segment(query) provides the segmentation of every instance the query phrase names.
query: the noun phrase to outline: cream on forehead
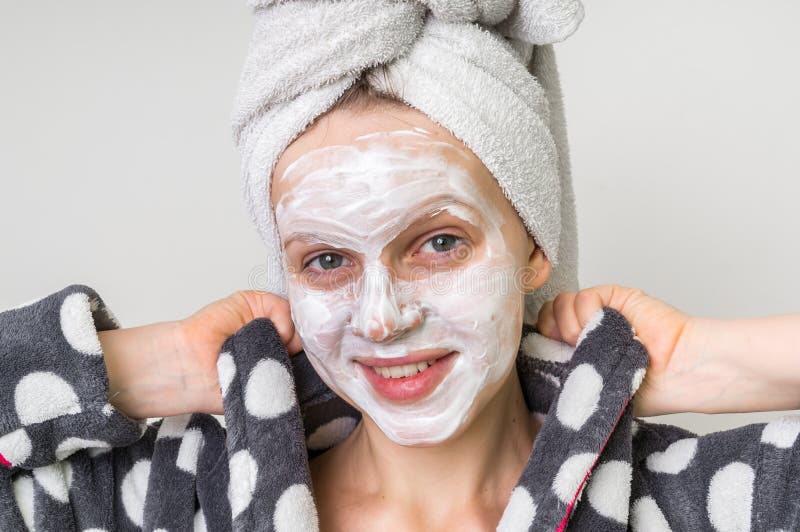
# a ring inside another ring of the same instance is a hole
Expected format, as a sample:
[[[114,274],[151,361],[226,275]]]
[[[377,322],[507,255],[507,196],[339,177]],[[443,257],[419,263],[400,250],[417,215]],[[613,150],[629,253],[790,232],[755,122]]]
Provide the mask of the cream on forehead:
[[[289,186],[274,209],[282,240],[287,237],[289,231],[312,233],[323,227],[327,229],[326,234],[337,233],[337,245],[351,248],[380,237],[386,239],[405,229],[419,211],[418,206],[435,208],[438,199],[442,210],[474,224],[480,223],[474,213],[482,213],[489,216],[499,216],[499,210],[476,190],[477,186],[466,165],[470,160],[470,154],[454,144],[434,139],[424,128],[372,133],[356,137],[354,145],[333,145],[310,151],[289,165],[279,180]],[[449,158],[444,155],[446,151],[456,156]],[[473,208],[466,208],[460,202]]]
[[[309,152],[290,165],[282,177],[289,185],[274,210],[282,238],[290,233],[325,234],[332,247],[343,247],[362,255],[361,278],[353,280],[356,292],[346,295],[333,291],[307,290],[294,271],[288,275],[291,312],[310,361],[327,385],[350,398],[363,411],[370,416],[388,437],[400,444],[429,444],[445,440],[469,420],[476,397],[492,393],[514,362],[524,301],[521,294],[514,292],[514,275],[519,266],[507,247],[501,227],[504,221],[500,210],[483,196],[466,167],[445,158],[443,151],[454,150],[456,161],[470,154],[451,144],[433,139],[422,129],[369,133],[357,138],[354,145],[329,146]],[[443,199],[438,207],[481,228],[485,253],[465,266],[433,274],[424,280],[402,281],[391,275],[380,259],[382,250],[405,229],[418,207],[436,205],[436,198]],[[353,357],[368,356],[389,359],[431,347],[460,352],[447,376],[431,394],[411,404],[397,404],[380,397],[365,378]],[[357,328],[419,323],[398,339],[377,343],[354,332]]]

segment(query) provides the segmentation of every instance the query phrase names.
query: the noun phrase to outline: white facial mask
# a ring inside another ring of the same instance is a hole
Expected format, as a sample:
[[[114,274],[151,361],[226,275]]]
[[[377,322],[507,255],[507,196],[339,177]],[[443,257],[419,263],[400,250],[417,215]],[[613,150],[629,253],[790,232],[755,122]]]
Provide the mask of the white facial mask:
[[[303,273],[288,271],[288,296],[293,318],[311,364],[330,388],[349,399],[393,441],[403,445],[437,444],[460,432],[495,393],[513,367],[520,337],[524,297],[518,282],[522,266],[508,250],[501,229],[504,220],[500,211],[480,195],[473,178],[463,166],[446,160],[441,150],[454,150],[461,157],[470,157],[464,150],[431,137],[424,129],[409,130],[376,133],[359,137],[353,145],[331,146],[308,152],[287,167],[281,179],[291,185],[274,209],[282,242],[295,237],[326,244],[325,251],[357,257],[359,277],[350,280],[343,290],[314,290],[301,280]],[[473,225],[484,237],[474,257],[456,267],[415,276],[411,280],[392,275],[380,255],[421,213],[444,211]],[[395,401],[378,392],[365,373],[375,370],[356,362],[355,358],[398,359],[418,350],[441,349],[443,353],[454,351],[444,378],[428,395],[411,400]]]

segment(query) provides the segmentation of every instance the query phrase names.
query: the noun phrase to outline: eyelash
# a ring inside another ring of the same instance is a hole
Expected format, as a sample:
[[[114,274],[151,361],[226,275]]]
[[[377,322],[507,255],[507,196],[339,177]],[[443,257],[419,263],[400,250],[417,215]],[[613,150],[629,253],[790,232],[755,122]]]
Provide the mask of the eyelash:
[[[465,242],[465,238],[449,233],[438,233],[424,240],[420,248],[420,249],[437,238],[444,237],[451,237],[455,239],[453,247],[450,250],[442,251],[422,252],[423,255],[431,255],[448,256],[455,252]],[[305,262],[303,266],[304,270],[308,268],[313,262],[318,261],[325,256],[336,256],[341,258],[348,263],[336,267],[329,270],[322,268],[321,266],[315,269],[322,271],[328,272],[339,268],[344,265],[348,265],[352,262],[345,255],[334,252],[322,252]],[[415,252],[414,255],[416,255],[420,252]]]

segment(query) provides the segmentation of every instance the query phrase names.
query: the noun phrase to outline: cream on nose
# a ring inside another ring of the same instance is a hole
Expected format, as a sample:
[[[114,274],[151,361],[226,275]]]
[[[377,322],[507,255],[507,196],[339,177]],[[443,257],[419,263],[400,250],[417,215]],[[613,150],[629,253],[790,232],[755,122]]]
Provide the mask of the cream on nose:
[[[357,301],[357,308],[350,323],[354,335],[367,338],[374,342],[382,342],[389,341],[421,323],[422,313],[419,304],[411,304],[399,303],[396,287],[387,269],[383,266],[373,266],[365,268],[361,282],[361,292]]]

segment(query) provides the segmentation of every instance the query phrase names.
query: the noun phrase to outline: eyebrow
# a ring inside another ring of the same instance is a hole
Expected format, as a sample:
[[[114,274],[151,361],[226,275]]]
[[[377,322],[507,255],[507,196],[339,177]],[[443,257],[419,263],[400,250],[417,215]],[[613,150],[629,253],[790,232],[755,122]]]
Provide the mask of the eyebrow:
[[[477,208],[450,194],[441,194],[428,199],[406,210],[404,214],[377,229],[376,232],[380,232],[391,226],[395,227],[396,235],[399,235],[413,226],[424,222],[446,211],[446,207],[457,206],[465,208],[481,220],[485,219],[483,215]],[[349,233],[345,228],[339,232],[319,231],[312,232],[306,231],[291,231],[283,241],[285,246],[294,241],[301,241],[308,244],[325,243],[341,248],[352,248],[362,241],[361,236]],[[472,221],[464,220],[468,223]]]

